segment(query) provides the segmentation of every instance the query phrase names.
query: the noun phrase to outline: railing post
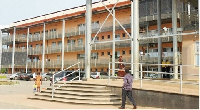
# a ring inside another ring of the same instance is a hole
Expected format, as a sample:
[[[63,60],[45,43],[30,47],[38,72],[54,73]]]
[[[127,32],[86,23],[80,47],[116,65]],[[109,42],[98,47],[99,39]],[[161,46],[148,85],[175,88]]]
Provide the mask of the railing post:
[[[182,65],[180,65],[180,92],[182,92]]]
[[[54,76],[53,74],[52,85],[52,99],[54,95]]]
[[[109,72],[108,79],[108,85],[110,82],[110,63],[109,61],[109,65],[108,74]]]
[[[140,64],[140,86],[142,89],[142,64]]]

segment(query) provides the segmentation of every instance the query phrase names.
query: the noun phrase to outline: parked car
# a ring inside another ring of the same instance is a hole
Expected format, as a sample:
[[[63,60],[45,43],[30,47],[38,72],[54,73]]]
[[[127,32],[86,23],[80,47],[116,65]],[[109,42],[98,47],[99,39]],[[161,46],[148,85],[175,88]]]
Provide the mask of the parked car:
[[[95,79],[99,79],[100,77],[100,72],[91,72],[91,78]]]
[[[49,80],[51,79],[49,78],[53,76],[53,74],[51,73],[42,73],[41,76],[42,76],[42,80],[46,81]]]
[[[23,78],[23,80],[29,81],[32,77],[33,79],[33,74],[29,73],[25,74],[24,74],[22,78]]]
[[[10,75],[10,80],[16,80],[19,75],[19,73],[15,73],[15,74]]]
[[[69,81],[73,79],[75,80],[78,80],[79,78],[74,79],[75,77],[79,76],[79,72],[78,71],[72,74],[70,74],[74,71],[62,71],[61,73],[57,74],[55,73],[54,79],[55,83],[57,81]],[[83,78],[85,73],[84,72],[80,72],[80,79],[81,81],[82,79]],[[52,84],[52,80],[53,78],[52,77],[54,76],[51,76],[50,79],[51,82],[50,85]],[[64,77],[65,76],[67,77]]]
[[[19,73],[17,79],[22,80],[23,80],[24,74],[26,73]]]

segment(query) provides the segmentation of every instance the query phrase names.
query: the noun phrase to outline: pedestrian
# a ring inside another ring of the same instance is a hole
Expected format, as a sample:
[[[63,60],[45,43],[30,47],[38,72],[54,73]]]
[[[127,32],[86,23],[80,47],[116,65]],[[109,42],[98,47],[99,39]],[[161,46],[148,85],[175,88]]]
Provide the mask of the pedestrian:
[[[166,64],[169,64],[167,65],[166,68],[166,72],[169,73],[170,71],[170,65],[168,65],[171,64],[169,60],[166,60]],[[170,78],[170,74],[168,74],[167,73],[166,78]]]
[[[33,77],[33,81],[35,81],[36,75],[34,70]]]
[[[166,72],[166,64],[165,66],[166,63],[164,59],[162,62],[162,72]],[[163,74],[163,78],[166,78],[166,74]]]
[[[133,97],[132,96],[132,88],[133,78],[131,74],[130,74],[128,69],[125,70],[126,73],[124,79],[123,78],[124,83],[122,87],[122,103],[121,107],[118,108],[121,109],[125,109],[126,96],[128,96],[128,97],[132,103],[133,105],[133,109],[137,109],[137,107]]]
[[[42,83],[42,77],[40,76],[40,72],[38,72],[36,77],[35,84],[36,86],[37,84],[37,92],[40,92],[40,86]]]

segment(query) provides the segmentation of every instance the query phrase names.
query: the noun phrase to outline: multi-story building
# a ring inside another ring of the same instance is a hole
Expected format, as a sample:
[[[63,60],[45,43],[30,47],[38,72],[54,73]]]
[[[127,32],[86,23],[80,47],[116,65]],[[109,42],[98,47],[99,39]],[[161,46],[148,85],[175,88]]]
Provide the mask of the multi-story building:
[[[61,70],[62,62],[62,32],[64,32],[64,68],[65,68],[79,61],[80,61],[80,68],[84,71],[85,43],[85,19],[86,5],[81,6],[55,12],[20,21],[14,22],[10,28],[2,29],[3,34],[3,45],[7,45],[7,48],[3,48],[2,57],[2,68],[8,68],[8,73],[12,73],[12,67],[16,73],[19,71],[25,72],[27,67],[28,72],[42,71],[42,60],[44,61],[44,72],[51,72]],[[184,68],[188,72],[197,73],[199,63],[198,42],[199,37],[198,34],[184,36],[178,36],[178,64],[195,65],[195,66]],[[139,6],[140,14],[140,38],[158,35],[157,24],[157,5],[156,7],[157,0],[141,0]],[[92,14],[92,37],[94,37],[101,26],[102,28],[95,40],[96,42],[107,41],[112,41],[113,22],[111,16],[107,19],[106,23],[102,26],[103,23],[109,13],[99,1],[93,4]],[[161,7],[162,30],[161,31],[162,35],[170,35],[167,37],[162,38],[162,54],[163,59],[168,60],[173,64],[173,39],[171,35],[172,33],[172,0],[165,0],[161,2],[162,9]],[[199,24],[195,5],[185,3],[181,0],[178,0],[177,13],[178,19],[177,26],[178,24],[177,33],[192,32],[198,30],[198,26]],[[91,56],[91,71],[108,71],[108,63],[111,61],[110,56],[112,53],[112,42],[106,43],[97,43],[92,45]],[[158,40],[156,38],[152,39],[139,40],[140,45],[139,49],[140,53],[140,62],[145,63],[150,63],[154,64],[158,63]],[[120,0],[115,9],[115,16],[131,35],[131,21],[130,17],[131,13],[131,4],[129,0]],[[125,62],[130,62],[131,58],[131,44],[129,40],[116,42],[116,52],[115,50],[116,61],[118,60],[117,56],[122,55]],[[128,39],[128,36],[116,21],[115,32],[115,39],[118,40]],[[116,1],[117,0],[112,1],[103,1],[110,10]],[[42,59],[43,49],[43,42],[44,28],[45,30],[45,58]],[[12,66],[12,55],[15,52],[14,68]],[[151,66],[147,69],[154,70],[158,70],[155,66]],[[13,43],[16,46],[13,53]],[[189,79],[192,77],[186,76],[185,79]],[[63,19],[65,24],[63,27]],[[127,64],[127,68],[131,67]],[[15,34],[15,41],[14,38],[14,32]]]

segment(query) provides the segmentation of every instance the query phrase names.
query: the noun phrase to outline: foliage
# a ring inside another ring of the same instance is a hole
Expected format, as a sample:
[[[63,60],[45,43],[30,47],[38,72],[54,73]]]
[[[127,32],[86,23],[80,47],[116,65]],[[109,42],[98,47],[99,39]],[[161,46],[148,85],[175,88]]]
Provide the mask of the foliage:
[[[5,73],[6,72],[6,68],[2,68],[1,71],[1,73]]]

